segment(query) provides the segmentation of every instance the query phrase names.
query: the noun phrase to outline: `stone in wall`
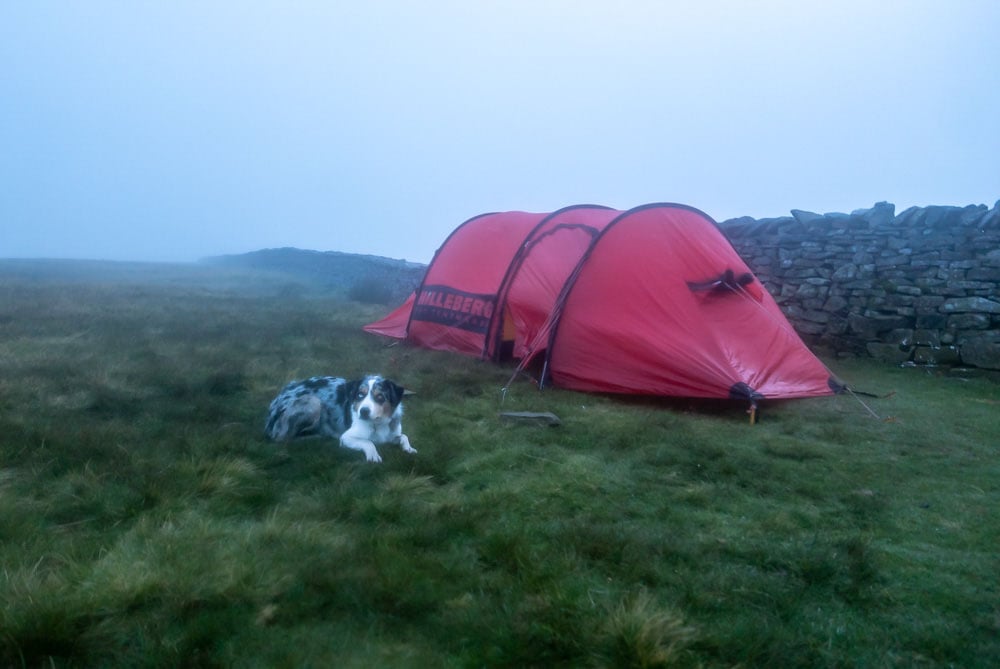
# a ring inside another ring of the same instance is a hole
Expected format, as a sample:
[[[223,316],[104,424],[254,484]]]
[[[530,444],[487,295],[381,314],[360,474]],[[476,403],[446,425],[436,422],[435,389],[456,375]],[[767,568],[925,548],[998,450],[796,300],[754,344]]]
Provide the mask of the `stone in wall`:
[[[967,365],[995,370],[1000,370],[1000,331],[994,330],[980,335],[972,335],[965,337],[961,346],[961,361]]]
[[[940,311],[947,313],[960,313],[967,312],[989,314],[1000,314],[1000,302],[982,297],[975,296],[950,299],[943,302],[940,307]]]

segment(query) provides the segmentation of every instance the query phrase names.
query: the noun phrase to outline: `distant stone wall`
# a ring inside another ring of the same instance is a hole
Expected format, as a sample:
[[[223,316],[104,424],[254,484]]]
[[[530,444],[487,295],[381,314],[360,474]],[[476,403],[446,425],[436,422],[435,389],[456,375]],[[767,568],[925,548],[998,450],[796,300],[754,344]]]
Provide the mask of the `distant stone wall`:
[[[881,201],[870,209],[824,215],[794,209],[788,217],[756,220],[748,217],[728,220],[720,225],[743,258],[775,298],[802,338],[810,344],[826,347],[841,355],[866,355],[897,363],[963,366],[1000,370],[1000,201],[990,210],[985,205],[912,207],[895,216],[895,206]]]
[[[378,256],[354,254],[331,251],[324,252],[291,248],[278,248],[261,250],[237,255],[216,256],[202,260],[211,263],[248,268],[254,270],[280,273],[324,290],[340,292],[346,297],[359,301],[394,305],[402,303],[419,284],[426,269],[426,265]]]

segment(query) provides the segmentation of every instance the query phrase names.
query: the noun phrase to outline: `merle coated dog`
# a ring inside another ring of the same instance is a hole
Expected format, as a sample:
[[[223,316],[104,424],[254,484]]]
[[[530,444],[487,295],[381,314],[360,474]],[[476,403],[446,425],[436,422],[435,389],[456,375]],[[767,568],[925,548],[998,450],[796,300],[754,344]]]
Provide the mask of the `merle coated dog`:
[[[323,376],[294,381],[285,386],[270,404],[265,430],[267,436],[274,441],[287,441],[301,437],[320,436],[338,438],[342,446],[364,452],[369,462],[382,462],[375,445],[396,444],[406,453],[415,453],[401,427],[403,387],[378,375],[369,375],[360,380],[350,381],[337,377]]]

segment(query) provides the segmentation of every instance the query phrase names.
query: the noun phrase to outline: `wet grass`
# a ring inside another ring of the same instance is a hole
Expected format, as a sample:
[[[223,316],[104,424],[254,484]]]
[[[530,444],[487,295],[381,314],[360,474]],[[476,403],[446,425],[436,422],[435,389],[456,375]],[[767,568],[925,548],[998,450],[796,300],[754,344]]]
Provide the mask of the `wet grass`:
[[[535,388],[516,382],[501,407],[500,391],[511,370],[465,358],[393,345],[359,330],[385,310],[310,291],[272,277],[238,276],[185,267],[75,267],[0,263],[0,666],[456,666],[784,666],[994,666],[1000,656],[1000,608],[997,589],[1000,492],[1000,385],[856,361],[836,361],[834,371],[857,387],[895,396],[866,402],[878,418],[850,396],[775,404],[753,428],[739,406],[677,400],[633,400]],[[407,401],[406,429],[419,455],[382,448],[382,466],[320,440],[271,445],[261,435],[266,405],[285,381],[314,374],[355,375],[380,370],[416,391]],[[560,428],[501,422],[500,410],[551,410],[564,420]]]

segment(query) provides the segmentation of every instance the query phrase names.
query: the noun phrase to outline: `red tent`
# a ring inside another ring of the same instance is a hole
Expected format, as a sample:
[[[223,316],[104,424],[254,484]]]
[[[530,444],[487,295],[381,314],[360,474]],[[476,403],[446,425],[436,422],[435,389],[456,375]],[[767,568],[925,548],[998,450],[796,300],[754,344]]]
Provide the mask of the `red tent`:
[[[710,217],[689,206],[653,203],[623,212],[593,205],[570,206],[551,214],[509,212],[480,215],[459,226],[437,251],[420,286],[402,306],[364,330],[410,341],[424,347],[495,359],[543,360],[543,379],[559,387],[588,391],[751,400],[816,396],[836,393],[843,387],[801,341],[776,304]]]

